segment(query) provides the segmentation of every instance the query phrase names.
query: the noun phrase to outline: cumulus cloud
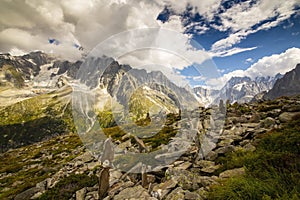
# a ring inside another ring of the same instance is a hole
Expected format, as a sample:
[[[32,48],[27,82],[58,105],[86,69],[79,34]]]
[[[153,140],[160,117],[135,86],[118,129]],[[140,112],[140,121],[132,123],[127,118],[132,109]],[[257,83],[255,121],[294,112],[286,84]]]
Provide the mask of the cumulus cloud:
[[[211,87],[212,88],[217,88],[219,89],[224,86],[224,85],[230,78],[235,77],[242,77],[247,76],[253,79],[257,77],[264,77],[268,76],[273,77],[279,73],[281,74],[285,74],[286,72],[290,71],[295,68],[298,63],[300,63],[300,48],[291,48],[287,50],[286,51],[279,54],[272,54],[274,55],[264,57],[260,59],[255,63],[250,66],[247,70],[236,70],[229,73],[223,75],[222,77],[218,78],[211,79],[207,81],[207,85]]]
[[[261,0],[254,4],[249,1],[243,2],[235,5],[219,15],[221,21],[221,25],[216,25],[213,27],[221,31],[231,31],[231,34],[227,37],[215,42],[212,46],[211,51],[215,52],[218,51],[225,51],[231,48],[235,45],[239,43],[249,35],[262,30],[267,30],[276,26],[296,13],[295,7],[300,6],[300,0],[283,1],[277,0],[272,1],[266,0]]]
[[[177,13],[182,13],[185,11],[186,11],[187,6],[191,6],[193,10],[194,13],[200,13],[201,15],[206,17],[207,19],[212,20],[215,14],[217,14],[217,12],[221,4],[222,0],[206,0],[202,1],[196,0],[176,1],[176,3],[173,3],[175,2],[169,0],[165,0],[166,5],[168,5]]]

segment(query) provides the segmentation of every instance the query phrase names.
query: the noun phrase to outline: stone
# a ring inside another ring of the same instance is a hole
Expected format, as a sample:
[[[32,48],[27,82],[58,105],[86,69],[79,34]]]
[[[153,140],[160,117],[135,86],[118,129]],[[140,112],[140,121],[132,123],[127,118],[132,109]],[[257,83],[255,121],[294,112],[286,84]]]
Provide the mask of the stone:
[[[165,200],[183,200],[185,196],[184,193],[183,189],[180,187],[179,187],[175,189],[166,196]]]
[[[80,160],[84,163],[87,163],[92,161],[93,159],[94,161],[94,158],[90,152],[86,152],[82,154],[82,155],[77,157],[76,160]]]
[[[108,192],[109,197],[110,196],[113,196],[119,192],[127,188],[134,186],[134,183],[130,181],[126,182],[119,182],[111,187]]]
[[[215,150],[216,153],[219,154],[226,154],[226,153],[234,151],[235,147],[233,145],[229,145],[227,146],[221,147]]]
[[[247,143],[244,147],[243,145],[243,149],[246,151],[251,151],[252,152],[256,150],[256,147],[249,143]]]
[[[280,122],[285,122],[283,123],[291,121],[293,118],[294,117],[298,115],[300,115],[300,112],[285,112],[281,114],[280,113],[279,118]]]
[[[255,113],[250,117],[249,122],[254,123],[259,123],[261,119],[261,118],[260,114],[256,113]]]
[[[47,188],[48,182],[47,184],[48,179],[46,179],[36,184],[36,188],[41,192],[43,192],[49,188]]]
[[[181,164],[179,164],[179,165],[174,168],[176,169],[180,169],[178,170],[182,169],[185,170],[191,167],[192,165],[193,164],[189,162],[185,162]]]
[[[240,143],[241,146],[245,146],[246,144],[250,143],[250,140],[248,139],[244,139],[246,140],[242,140]]]
[[[39,192],[37,188],[35,187],[28,189],[17,195],[16,196],[14,199],[15,200],[19,200],[30,199],[33,195],[34,197],[35,193]]]
[[[31,198],[32,199],[36,199],[40,197],[43,193],[42,192],[38,192],[34,194]]]
[[[94,169],[95,167],[100,166],[100,163],[98,162],[90,162],[86,164],[87,169],[90,170]]]
[[[98,191],[91,191],[93,192],[88,192],[86,195],[85,200],[98,200],[99,198]],[[105,198],[103,198],[108,200],[111,198],[109,197]]]
[[[128,140],[118,145],[117,148],[118,149],[122,152],[127,150],[128,148],[132,146],[131,141],[131,139],[128,139]]]
[[[261,122],[261,126],[265,128],[269,128],[273,127],[276,123],[276,120],[270,117],[268,117]]]
[[[160,199],[163,199],[166,195],[167,194],[169,193],[171,189],[175,188],[178,182],[177,181],[173,179],[170,179],[166,181],[154,186],[152,191],[153,193],[157,193]]]
[[[198,194],[195,192],[185,191],[184,199],[189,200],[201,200],[202,199],[199,194]]]
[[[206,160],[198,160],[200,161],[196,161],[195,164],[196,165],[202,168],[211,167],[209,166],[214,166],[215,164],[215,162]]]
[[[87,189],[85,188],[83,188],[77,191],[76,192],[76,200],[84,200],[85,199],[85,195],[87,191]]]
[[[99,178],[99,191],[98,189],[99,198],[102,199],[105,197],[106,197],[109,187],[109,168],[103,168],[100,173]]]
[[[214,177],[202,176],[196,173],[191,172],[187,170],[180,170],[172,169],[168,169],[167,174],[170,179],[173,179],[177,181],[179,186],[183,188],[181,189],[188,190],[196,190],[200,188],[200,187],[204,187],[212,184],[216,182]]]
[[[139,147],[139,151],[141,152],[145,151],[146,153],[148,150],[146,146],[142,140],[137,137],[138,136],[133,135],[134,140],[135,140]]]
[[[239,176],[241,176],[245,174],[245,170],[242,166],[242,168],[238,168],[224,171],[225,172],[220,173],[219,177],[223,179],[228,178]]]
[[[282,109],[287,111],[288,112],[296,112],[300,111],[300,105],[285,105]]]
[[[119,181],[120,181],[120,179],[122,175],[122,173],[118,170],[110,170],[110,174],[109,179],[110,186],[111,186],[115,183]]]
[[[214,165],[212,166],[206,167],[201,169],[201,172],[209,173],[213,173],[214,172],[222,166],[218,165]]]
[[[211,161],[215,160],[218,156],[218,154],[214,151],[210,151],[205,157],[206,160],[210,160]]]
[[[221,140],[218,144],[218,146],[222,147],[227,146],[233,143],[234,141],[234,140],[230,138],[228,138]]]
[[[127,188],[123,190],[118,194],[114,197],[114,200],[118,200],[133,199],[143,199],[147,200],[152,198],[151,197],[148,193],[147,190],[142,187],[142,186],[139,185],[134,187],[128,188]]]

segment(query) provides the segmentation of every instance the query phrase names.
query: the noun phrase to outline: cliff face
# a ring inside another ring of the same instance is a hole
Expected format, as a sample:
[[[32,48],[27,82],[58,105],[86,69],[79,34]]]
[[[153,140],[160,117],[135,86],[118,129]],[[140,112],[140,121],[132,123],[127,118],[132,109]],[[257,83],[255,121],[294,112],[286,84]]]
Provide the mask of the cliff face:
[[[291,71],[286,73],[281,79],[277,80],[272,89],[266,94],[264,96],[265,99],[274,99],[278,97],[285,96],[291,96],[296,95],[300,93],[300,64],[298,64],[295,69],[294,69]]]

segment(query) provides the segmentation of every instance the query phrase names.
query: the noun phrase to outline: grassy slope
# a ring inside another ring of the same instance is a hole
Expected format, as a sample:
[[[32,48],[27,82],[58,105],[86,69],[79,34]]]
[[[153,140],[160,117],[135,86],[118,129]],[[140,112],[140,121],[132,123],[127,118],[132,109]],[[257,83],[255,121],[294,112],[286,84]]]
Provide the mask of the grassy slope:
[[[300,199],[300,116],[291,122],[287,124],[281,129],[272,131],[262,136],[257,145],[257,150],[253,152],[245,152],[241,151],[228,154],[226,157],[219,159],[219,163],[223,164],[223,170],[244,166],[246,169],[246,176],[233,178],[221,183],[221,185],[213,187],[209,195],[209,199],[280,199],[284,200],[289,199]]]
[[[71,88],[66,88],[62,90],[46,94],[39,95],[35,97],[19,102],[1,109],[0,112],[0,147],[3,152],[9,148],[13,148],[30,144],[52,137],[56,135],[60,135],[69,131],[73,131],[72,112],[71,110],[70,97]]]
[[[38,143],[28,146],[6,152],[0,155],[0,174],[6,174],[6,176],[0,178],[0,199],[10,199],[21,192],[36,185],[39,182],[51,176],[59,170],[63,165],[71,160],[82,152],[75,153],[73,152],[76,148],[82,144],[78,136],[74,134],[70,134],[68,135],[60,136],[52,139],[46,142]],[[59,156],[62,154],[68,155],[65,157]],[[10,173],[14,174],[11,176],[7,175]]]

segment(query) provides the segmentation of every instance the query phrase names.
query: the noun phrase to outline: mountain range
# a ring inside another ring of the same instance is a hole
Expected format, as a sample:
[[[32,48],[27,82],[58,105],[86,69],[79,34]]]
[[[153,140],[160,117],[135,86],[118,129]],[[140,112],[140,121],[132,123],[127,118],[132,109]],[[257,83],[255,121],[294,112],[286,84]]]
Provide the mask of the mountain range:
[[[33,96],[37,93],[43,93],[51,91],[63,86],[76,78],[86,82],[84,83],[92,88],[98,86],[106,89],[110,96],[116,97],[121,104],[125,105],[128,101],[134,90],[146,83],[148,89],[154,90],[166,95],[177,107],[181,104],[188,106],[197,99],[199,103],[203,105],[216,104],[222,99],[227,100],[231,103],[235,102],[242,103],[250,102],[255,97],[259,96],[266,98],[274,98],[279,96],[296,94],[298,90],[299,65],[298,64],[295,71],[287,73],[288,78],[282,79],[283,75],[278,74],[274,77],[257,77],[253,79],[249,77],[233,77],[219,90],[196,87],[191,91],[187,91],[187,89],[178,87],[165,76],[161,72],[155,71],[149,73],[144,70],[136,69],[132,68],[128,65],[121,65],[112,58],[104,56],[100,57],[90,57],[84,61],[71,62],[64,60],[60,60],[52,56],[38,51],[21,56],[12,56],[9,54],[0,54],[0,86],[2,89],[0,99],[10,99],[14,102]],[[278,92],[279,88],[286,91],[285,93]],[[166,87],[173,91],[173,94],[166,90]],[[7,95],[9,89],[11,95]],[[289,83],[285,80],[285,79],[289,79]],[[268,93],[264,95],[261,93]],[[288,87],[284,87],[288,84]],[[80,70],[81,65],[83,66]]]
[[[257,77],[254,79],[250,79],[252,78],[246,76],[244,77],[233,77],[219,90],[204,89],[200,87],[193,88],[196,94],[201,100],[204,99],[206,103],[210,103],[217,104],[221,100],[219,99],[227,100],[231,103],[246,103],[251,101],[256,95],[261,93],[272,89],[276,81],[284,76],[278,73],[274,78],[269,76],[265,77]]]

